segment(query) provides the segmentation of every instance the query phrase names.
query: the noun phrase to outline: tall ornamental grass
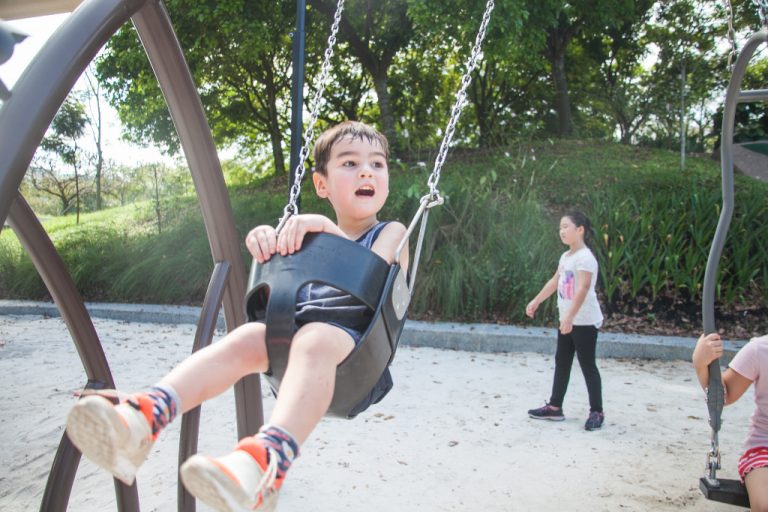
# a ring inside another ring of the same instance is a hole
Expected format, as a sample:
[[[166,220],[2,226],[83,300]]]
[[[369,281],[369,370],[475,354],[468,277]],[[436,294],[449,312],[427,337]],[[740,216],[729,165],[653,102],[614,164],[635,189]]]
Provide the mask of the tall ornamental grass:
[[[706,264],[721,209],[721,192],[716,189],[699,188],[690,192],[656,187],[630,197],[613,193],[594,194],[591,198],[593,218],[599,220],[596,226],[598,242],[597,249],[604,295],[610,310],[620,311],[639,306],[650,311],[674,304],[700,304]],[[737,193],[736,206],[725,247],[719,265],[717,294],[718,302],[738,307],[763,302],[768,298],[768,289],[765,279],[768,263],[766,255],[768,232],[768,207],[762,187],[747,187]]]
[[[481,165],[474,169],[454,169],[443,185],[445,204],[434,209],[417,282],[412,311],[415,316],[472,321],[520,322],[525,318],[524,306],[554,273],[562,246],[557,236],[557,225],[553,224],[535,190],[535,175],[525,172],[525,160],[512,160],[508,158],[497,161],[493,166]],[[538,311],[539,318],[545,321],[552,318],[555,304],[550,300]]]

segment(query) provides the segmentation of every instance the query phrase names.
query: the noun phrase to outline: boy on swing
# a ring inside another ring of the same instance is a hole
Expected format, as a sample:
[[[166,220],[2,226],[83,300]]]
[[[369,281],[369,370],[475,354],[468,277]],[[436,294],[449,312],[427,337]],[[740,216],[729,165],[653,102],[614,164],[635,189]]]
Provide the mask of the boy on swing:
[[[231,453],[215,458],[199,454],[190,457],[181,467],[181,479],[191,495],[220,511],[275,509],[278,491],[300,447],[328,409],[334,392],[335,370],[361,339],[371,318],[370,310],[350,296],[329,286],[308,284],[300,291],[297,299],[296,332],[292,340],[288,365],[269,422],[254,436],[243,438]],[[160,432],[179,413],[184,413],[226,390],[245,375],[266,372],[270,366],[265,342],[266,325],[248,322],[229,333],[221,340],[191,355],[149,390],[133,394],[116,406],[103,396],[90,395],[80,399],[67,416],[67,432],[74,445],[88,458],[130,486]],[[325,131],[315,143],[313,183],[319,197],[328,199],[335,213],[336,223],[321,215],[304,214],[291,217],[278,235],[272,226],[260,225],[249,232],[245,243],[255,260],[262,264],[275,254],[288,255],[300,250],[306,232],[326,232],[357,241],[391,263],[407,228],[398,222],[378,222],[377,215],[388,197],[388,142],[382,134],[366,124],[347,121]],[[368,402],[377,403],[391,388],[391,380],[384,386],[377,385]],[[400,264],[407,270],[407,251],[403,251]]]

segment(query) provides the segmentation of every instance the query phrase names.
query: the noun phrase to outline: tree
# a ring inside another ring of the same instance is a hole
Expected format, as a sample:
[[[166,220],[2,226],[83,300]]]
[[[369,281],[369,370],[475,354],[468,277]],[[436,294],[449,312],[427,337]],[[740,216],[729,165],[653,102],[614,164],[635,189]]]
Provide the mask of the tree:
[[[647,30],[646,42],[657,49],[657,57],[651,71],[654,82],[647,89],[647,96],[651,104],[652,114],[644,130],[645,136],[657,145],[670,148],[681,147],[681,151],[686,151],[681,143],[687,135],[688,105],[694,105],[709,101],[723,89],[724,62],[717,46],[717,37],[722,32],[723,20],[700,3],[693,0],[671,0],[656,5],[654,17]]]
[[[637,16],[642,14],[646,0],[575,0],[566,2],[562,0],[526,0],[526,8],[528,15],[525,25],[525,30],[541,35],[540,51],[548,60],[554,94],[552,103],[557,114],[555,133],[562,138],[572,136],[574,129],[574,108],[570,85],[570,81],[579,77],[593,75],[593,69],[582,67],[589,64],[596,65],[601,64],[582,60],[578,63],[582,64],[571,71],[569,67],[569,59],[573,59],[576,52],[583,52],[582,42],[590,38],[598,38],[612,31],[616,35],[629,28]]]
[[[543,107],[545,94],[546,62],[537,55],[541,39],[538,34],[521,30],[528,14],[523,0],[497,0],[482,45],[482,59],[474,73],[467,94],[468,105],[457,128],[456,140],[482,147],[504,144],[519,136],[532,133],[541,128],[540,113],[549,110]],[[408,133],[426,132],[423,140],[437,144],[449,115],[486,8],[487,0],[428,0],[411,4],[409,14],[413,20],[415,33],[414,40],[405,54],[409,60],[399,60],[393,73],[403,78],[397,82],[397,104],[409,107],[399,111],[403,124],[409,124]]]
[[[278,173],[286,172],[283,153],[284,138],[289,122],[291,55],[290,33],[293,25],[295,8],[291,0],[224,0],[216,2],[199,2],[192,0],[168,0],[165,4],[197,85],[216,143],[221,145],[240,144],[248,154],[259,154],[263,144],[267,143]],[[117,110],[131,140],[142,143],[153,142],[161,144],[168,153],[178,152],[179,143],[158,85],[133,28],[126,25],[111,39],[97,65],[97,74],[109,95],[109,101]]]
[[[58,172],[56,159],[52,158],[48,155],[44,156],[36,155],[25,178],[33,189],[43,193],[56,199],[59,205],[59,207],[55,213],[62,215],[67,213],[71,209],[76,197],[75,181],[75,177],[71,175],[62,175]]]
[[[585,90],[587,101],[593,105],[596,117],[605,117],[606,129],[609,136],[618,128],[620,142],[627,144],[632,142],[635,133],[639,130],[649,115],[649,103],[647,99],[646,82],[647,77],[642,67],[642,61],[648,53],[648,47],[644,38],[646,26],[650,18],[653,0],[637,0],[626,6],[630,10],[621,18],[607,25],[603,31],[585,31],[580,34],[577,41],[582,50],[583,58],[587,61],[579,68],[588,72],[582,74],[579,88]]]
[[[78,140],[83,136],[88,121],[83,104],[70,96],[65,101],[54,118],[50,128],[50,134],[45,137],[41,144],[42,149],[58,156],[64,164],[72,167],[74,179],[74,192],[76,207],[76,223],[79,223],[80,209],[80,180],[81,148]],[[39,190],[56,195],[53,191],[58,191],[62,198],[65,187],[58,184],[53,187],[41,184],[45,181],[38,181],[42,186]],[[55,176],[54,165],[50,164],[39,169],[43,169],[42,174],[51,178]],[[70,203],[62,199],[64,207]]]
[[[408,2],[404,0],[390,0],[386,2],[375,0],[355,0],[346,4],[345,11],[340,24],[340,38],[347,43],[349,52],[357,58],[362,66],[371,77],[377,97],[380,114],[382,132],[386,135],[393,147],[397,148],[399,144],[395,128],[395,120],[391,103],[389,79],[390,70],[397,55],[408,46],[413,36],[413,26],[408,14]],[[331,18],[336,9],[336,3],[329,0],[310,0],[309,5]]]
[[[105,162],[103,150],[103,138],[102,93],[100,84],[93,75],[92,64],[84,73],[87,85],[87,89],[85,92],[85,98],[87,102],[90,110],[89,123],[96,153],[95,154],[94,176],[96,200],[96,210],[101,210],[102,206],[102,176],[104,169]]]

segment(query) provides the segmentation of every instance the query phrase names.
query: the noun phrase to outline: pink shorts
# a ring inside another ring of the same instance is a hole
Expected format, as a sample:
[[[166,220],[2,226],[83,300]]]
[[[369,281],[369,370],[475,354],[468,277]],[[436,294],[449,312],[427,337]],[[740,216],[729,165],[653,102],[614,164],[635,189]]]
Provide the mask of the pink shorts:
[[[740,458],[738,466],[738,472],[743,482],[746,475],[751,471],[759,468],[768,467],[768,447],[764,446],[759,446],[746,451]]]

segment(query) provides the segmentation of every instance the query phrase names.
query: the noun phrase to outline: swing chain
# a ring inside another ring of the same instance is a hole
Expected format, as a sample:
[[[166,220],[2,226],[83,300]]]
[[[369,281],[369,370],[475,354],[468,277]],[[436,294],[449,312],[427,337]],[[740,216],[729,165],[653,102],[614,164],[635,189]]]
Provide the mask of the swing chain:
[[[311,101],[310,116],[304,135],[304,142],[299,155],[299,161],[295,170],[295,178],[290,190],[289,201],[285,207],[277,228],[278,233],[291,215],[298,214],[297,200],[300,194],[302,181],[306,171],[305,164],[310,151],[310,146],[313,140],[315,125],[319,116],[322,100],[328,78],[330,73],[331,63],[344,5],[344,0],[338,0],[331,29],[331,33],[328,38],[317,89]]]
[[[466,103],[466,91],[472,79],[471,75],[480,59],[482,50],[482,43],[485,37],[491,13],[495,6],[494,0],[488,0],[483,18],[477,34],[475,43],[467,62],[467,68],[461,80],[461,86],[456,96],[456,100],[452,108],[451,116],[435,162],[433,170],[428,179],[430,207],[441,204],[442,200],[437,189],[437,185],[440,178],[440,172],[445,160],[461,113]]]

